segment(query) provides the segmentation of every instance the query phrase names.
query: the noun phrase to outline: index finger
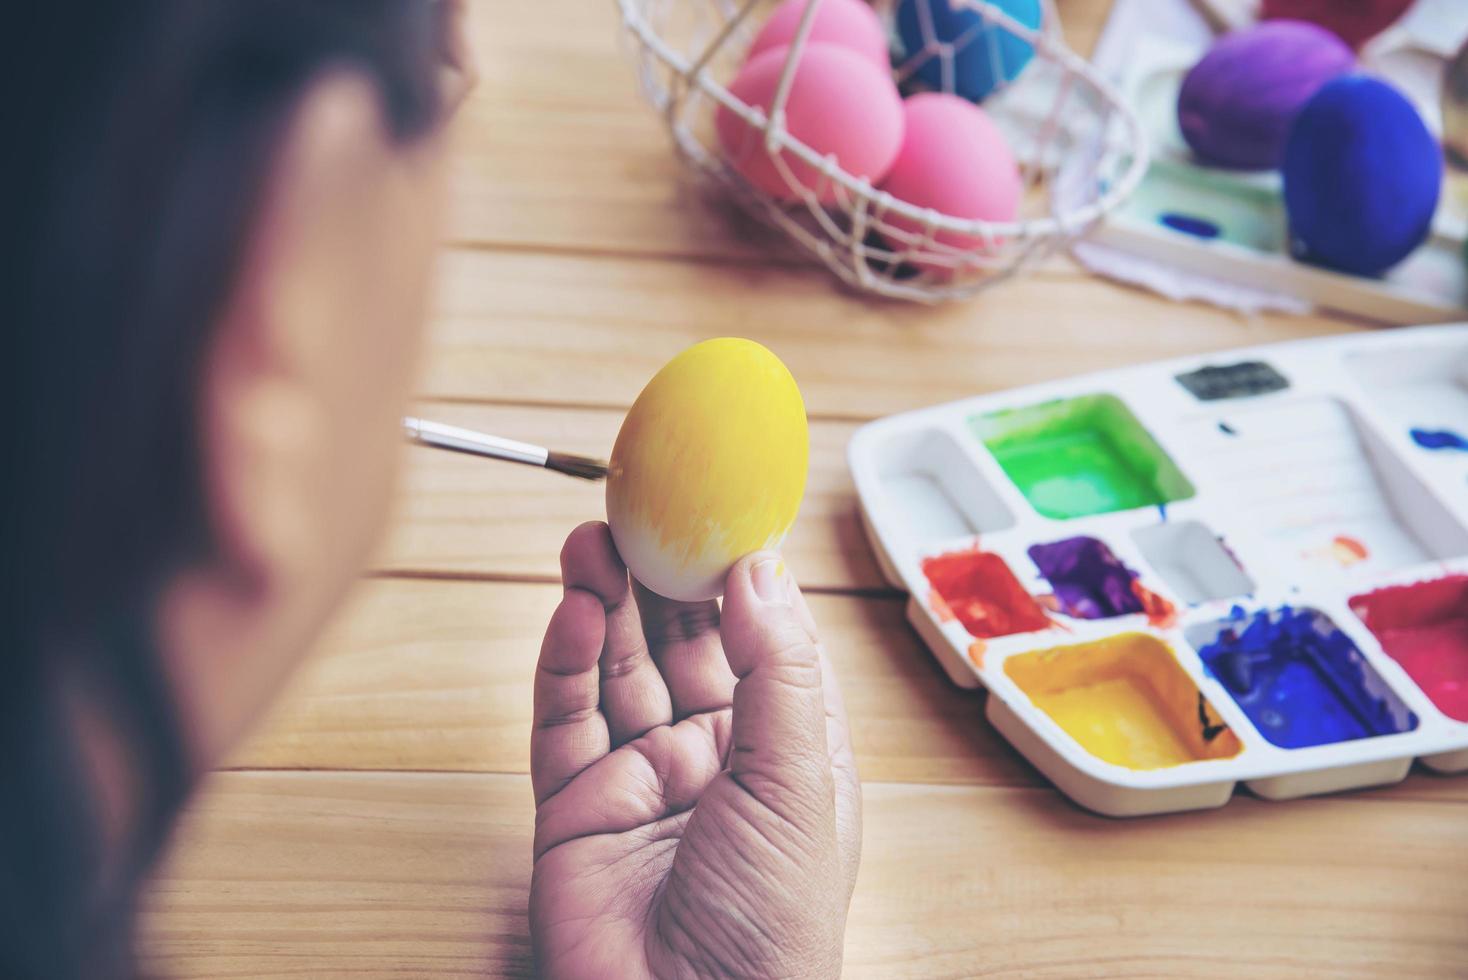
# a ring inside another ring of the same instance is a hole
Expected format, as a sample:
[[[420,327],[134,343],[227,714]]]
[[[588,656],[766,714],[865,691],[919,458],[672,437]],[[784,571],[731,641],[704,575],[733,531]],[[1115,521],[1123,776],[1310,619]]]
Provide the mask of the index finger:
[[[694,714],[726,708],[732,703],[735,678],[724,655],[720,638],[720,610],[716,600],[689,603],[666,599],[635,582],[634,591],[649,649],[662,675],[672,702],[674,720],[680,720]]]

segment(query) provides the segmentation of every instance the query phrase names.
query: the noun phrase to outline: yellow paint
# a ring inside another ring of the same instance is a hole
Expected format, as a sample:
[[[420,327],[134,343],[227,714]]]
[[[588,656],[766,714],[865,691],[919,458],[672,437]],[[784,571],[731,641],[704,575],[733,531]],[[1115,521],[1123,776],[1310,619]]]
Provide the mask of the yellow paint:
[[[750,552],[778,546],[792,526],[804,493],[809,457],[809,436],[803,401],[792,375],[770,351],[752,341],[727,338],[702,342],[676,356],[649,382],[627,415],[612,451],[607,489],[607,516],[620,550],[635,575],[655,591],[676,598],[704,598],[718,594],[723,575],[734,561]]]
[[[1028,653],[1009,658],[1004,671],[1041,711],[1046,713],[1087,751],[1105,761],[1136,770],[1157,769],[1196,761],[1233,757],[1243,748],[1236,735],[1222,723],[1164,642],[1148,634],[1130,633],[1089,643]]]

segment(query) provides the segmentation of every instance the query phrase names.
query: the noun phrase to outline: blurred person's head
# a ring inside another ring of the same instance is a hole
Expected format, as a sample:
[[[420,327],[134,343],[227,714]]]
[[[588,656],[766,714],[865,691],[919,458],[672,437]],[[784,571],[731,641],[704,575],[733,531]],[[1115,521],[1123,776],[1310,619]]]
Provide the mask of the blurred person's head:
[[[126,3],[21,5],[9,26],[4,233],[7,441],[3,527],[6,647],[0,686],[0,976],[97,977],[127,973],[132,893],[195,775],[222,757],[274,693],[364,561],[385,513],[440,216],[443,5],[432,0],[130,0]]]

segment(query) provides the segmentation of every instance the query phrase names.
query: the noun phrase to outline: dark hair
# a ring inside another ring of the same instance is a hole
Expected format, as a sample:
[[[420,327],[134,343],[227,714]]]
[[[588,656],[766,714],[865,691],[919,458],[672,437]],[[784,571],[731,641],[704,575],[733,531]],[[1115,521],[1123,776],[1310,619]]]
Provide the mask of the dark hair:
[[[233,282],[256,204],[285,126],[311,79],[340,64],[372,79],[393,137],[408,141],[436,123],[440,6],[429,0],[131,0],[96,4],[34,3],[10,12],[2,96],[7,104],[3,279],[7,368],[5,499],[0,509],[6,636],[0,703],[0,974],[7,978],[130,975],[131,896],[188,790],[190,768],[152,634],[159,587],[210,549],[196,428],[197,374],[216,314]],[[115,880],[106,879],[93,787],[84,778],[71,704],[78,690],[121,742],[142,809]]]

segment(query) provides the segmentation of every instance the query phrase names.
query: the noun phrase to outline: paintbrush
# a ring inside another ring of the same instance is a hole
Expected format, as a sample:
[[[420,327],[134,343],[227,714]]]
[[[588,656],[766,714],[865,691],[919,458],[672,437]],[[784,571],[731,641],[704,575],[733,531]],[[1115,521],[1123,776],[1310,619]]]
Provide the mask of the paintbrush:
[[[489,435],[458,427],[405,416],[402,427],[407,438],[414,443],[440,449],[540,467],[589,481],[599,481],[607,478],[608,463],[595,458],[556,452],[543,447]]]

